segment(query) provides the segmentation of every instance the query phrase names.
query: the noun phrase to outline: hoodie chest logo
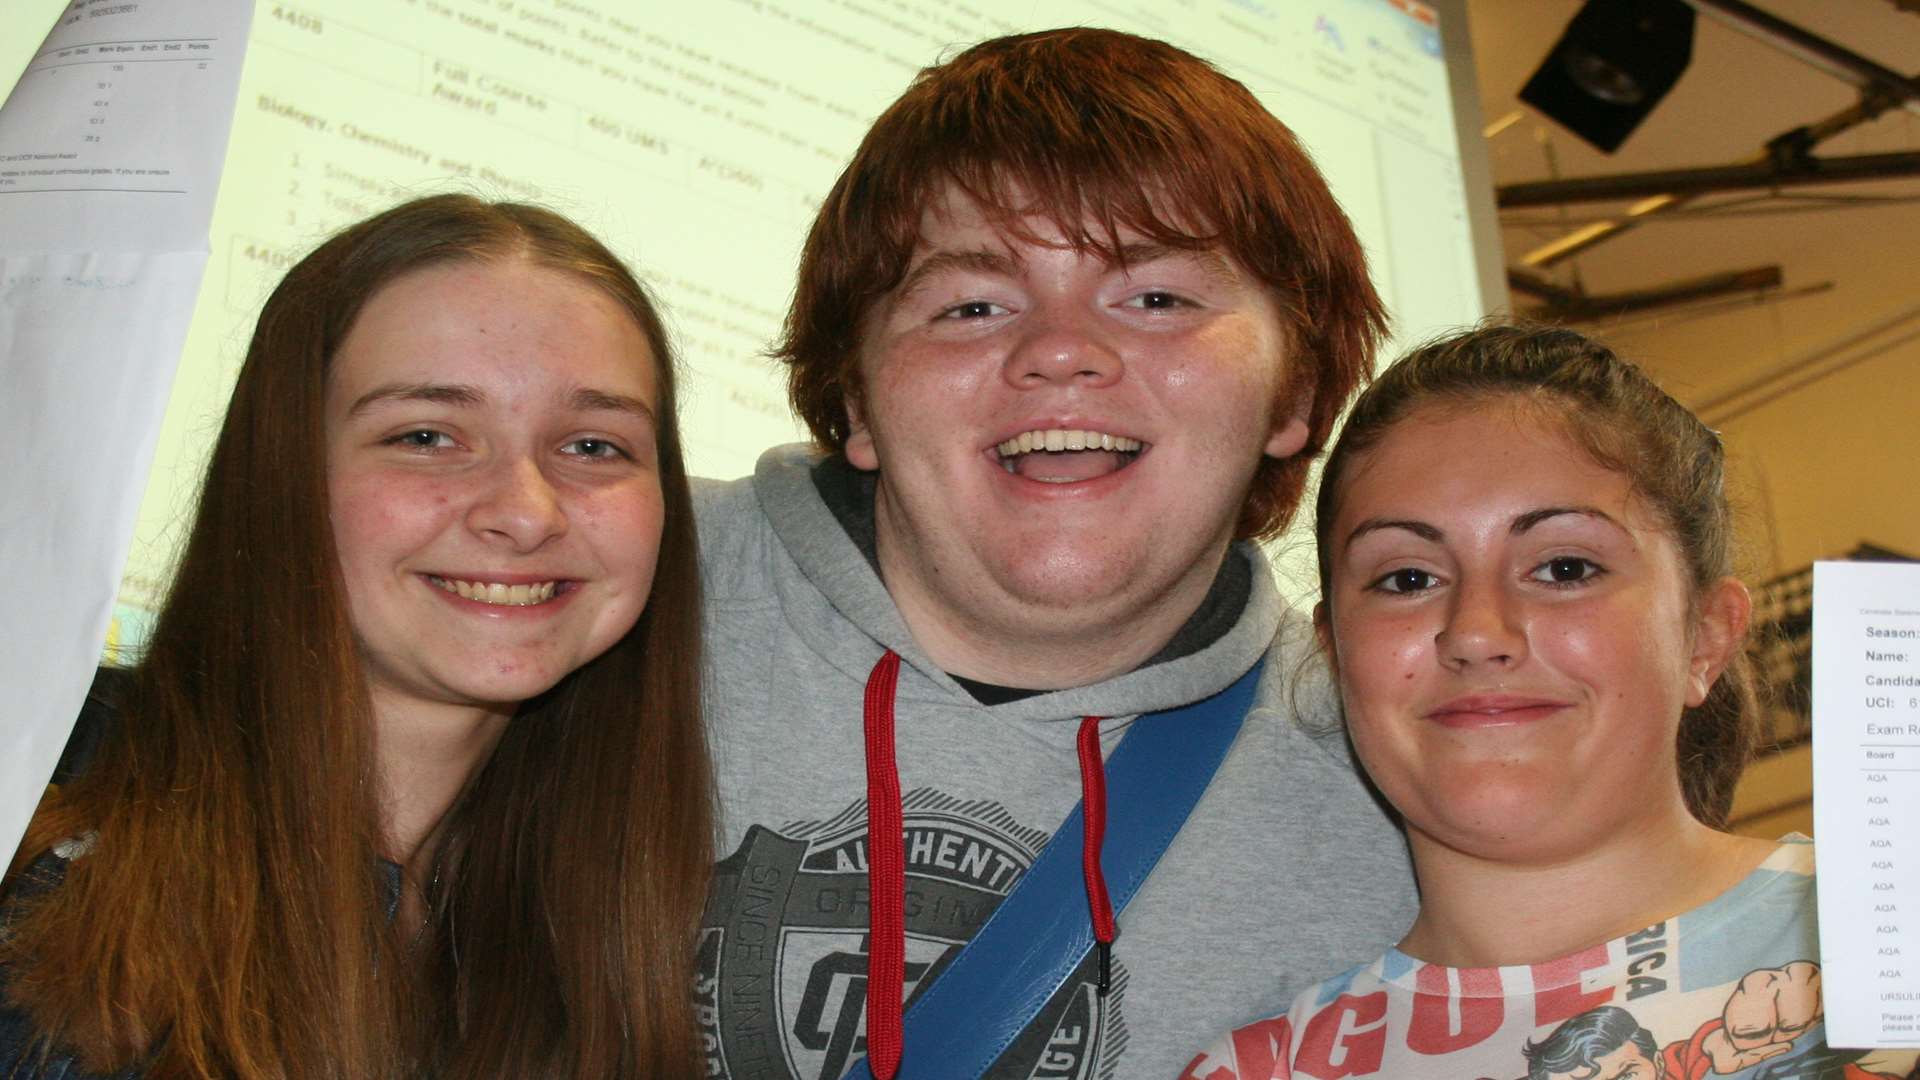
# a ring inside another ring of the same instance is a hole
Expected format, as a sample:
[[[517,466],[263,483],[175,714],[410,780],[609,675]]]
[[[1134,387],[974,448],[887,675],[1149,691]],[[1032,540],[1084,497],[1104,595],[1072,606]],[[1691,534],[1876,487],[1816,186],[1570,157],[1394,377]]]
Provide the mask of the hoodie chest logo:
[[[750,828],[738,848],[716,865],[700,942],[698,999],[710,1075],[775,1080],[835,1080],[864,1054],[868,910],[865,802],[857,802],[830,818]],[[906,862],[906,991],[909,1002],[940,973],[997,907],[1047,842],[1048,833],[1021,825],[997,802],[957,800],[931,789],[916,789],[902,800]],[[1126,972],[1117,970],[1114,990],[1103,1004],[1093,994],[1091,956],[987,1074],[994,1077],[1085,1078],[1110,1075],[1114,1065],[1096,1063],[1103,1037],[1111,1057],[1126,1040],[1119,1018]]]

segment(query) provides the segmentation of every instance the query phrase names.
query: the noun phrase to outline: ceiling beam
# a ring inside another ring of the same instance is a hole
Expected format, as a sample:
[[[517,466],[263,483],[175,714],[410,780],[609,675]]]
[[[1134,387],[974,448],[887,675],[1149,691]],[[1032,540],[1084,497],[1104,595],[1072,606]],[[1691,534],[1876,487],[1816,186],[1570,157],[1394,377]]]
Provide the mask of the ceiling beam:
[[[1640,172],[1499,185],[1495,193],[1497,207],[1504,209],[1624,199],[1669,194],[1696,195],[1719,191],[1778,188],[1849,181],[1874,180],[1920,176],[1920,152],[1898,152],[1837,157],[1771,157],[1763,162],[1744,162],[1722,166]]]
[[[1759,166],[1786,158],[1809,159],[1811,150],[1826,139],[1874,119],[1893,108],[1912,108],[1920,98],[1920,80],[1896,74],[1838,45],[1794,27],[1799,37],[1819,42],[1822,54],[1834,54],[1828,61],[1838,63],[1837,54],[1846,54],[1855,85],[1871,71],[1885,72],[1887,77],[1876,77],[1855,104],[1812,124],[1789,129],[1773,139],[1746,163]],[[1523,267],[1546,268],[1634,229],[1649,218],[1689,204],[1698,195],[1667,191],[1649,196],[1614,219],[1593,223],[1538,247],[1521,257]],[[1713,10],[1720,22],[1746,20],[1742,29],[1760,36],[1775,23],[1792,26],[1737,0],[1687,0],[1702,11]]]
[[[1855,52],[1742,0],[1684,0],[1700,13],[1855,86],[1863,92],[1880,94],[1899,100],[1905,108],[1920,114],[1920,83]]]
[[[1781,266],[1769,265],[1690,278],[1654,287],[1603,294],[1584,293],[1554,285],[1536,277],[1519,272],[1510,272],[1510,282],[1515,290],[1541,296],[1547,303],[1521,312],[1529,319],[1551,322],[1585,322],[1612,316],[1743,293],[1758,292],[1778,287],[1783,281]]]

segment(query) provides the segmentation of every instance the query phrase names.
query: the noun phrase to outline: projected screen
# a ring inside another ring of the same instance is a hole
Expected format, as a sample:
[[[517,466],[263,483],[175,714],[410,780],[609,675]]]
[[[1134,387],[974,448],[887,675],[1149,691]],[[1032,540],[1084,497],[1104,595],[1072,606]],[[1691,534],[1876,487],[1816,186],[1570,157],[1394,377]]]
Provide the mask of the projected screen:
[[[121,595],[124,635],[139,638],[140,613],[155,605],[257,309],[280,273],[328,232],[410,196],[450,189],[548,204],[582,221],[636,267],[663,301],[689,376],[684,421],[692,466],[702,476],[743,475],[763,448],[802,437],[785,404],[781,376],[762,355],[777,332],[809,218],[873,118],[922,67],[981,37],[1063,24],[1105,25],[1171,40],[1237,76],[1300,135],[1331,180],[1367,247],[1401,342],[1483,315],[1438,15],[1415,0],[1136,3],[1009,0],[718,0],[651,11],[625,0],[259,0],[212,230],[210,263],[164,428]],[[0,18],[0,42],[38,41],[63,5],[55,0],[10,0]]]

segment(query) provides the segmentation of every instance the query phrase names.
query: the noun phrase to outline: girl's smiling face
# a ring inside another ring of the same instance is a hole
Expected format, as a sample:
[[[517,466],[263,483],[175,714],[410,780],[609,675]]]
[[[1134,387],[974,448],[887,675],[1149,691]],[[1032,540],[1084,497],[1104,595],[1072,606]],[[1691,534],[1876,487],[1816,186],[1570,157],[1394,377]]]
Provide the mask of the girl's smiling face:
[[[612,645],[634,625],[648,599],[665,514],[657,457],[655,358],[635,320],[602,290],[572,275],[512,260],[449,263],[411,271],[369,299],[335,356],[327,387],[326,424],[330,513],[353,624],[377,709],[452,707],[506,715]]]
[[[1483,857],[1527,861],[1575,856],[1684,809],[1674,745],[1682,709],[1700,703],[1738,642],[1746,608],[1742,586],[1728,578],[1696,596],[1682,555],[1667,526],[1635,493],[1629,477],[1595,462],[1545,407],[1511,397],[1422,406],[1398,422],[1346,471],[1328,541],[1331,578],[1318,621],[1335,663],[1351,735],[1369,774],[1403,815],[1416,846],[1432,843]]]

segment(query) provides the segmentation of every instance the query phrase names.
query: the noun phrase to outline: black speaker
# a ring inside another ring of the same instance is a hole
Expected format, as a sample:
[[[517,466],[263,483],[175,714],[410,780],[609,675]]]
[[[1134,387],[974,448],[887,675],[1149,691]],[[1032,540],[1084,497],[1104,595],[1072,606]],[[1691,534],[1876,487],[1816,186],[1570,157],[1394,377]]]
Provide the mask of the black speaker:
[[[1690,60],[1696,13],[1684,0],[1589,0],[1573,19],[1550,54],[1521,91],[1519,98],[1604,152],[1612,154],[1673,87]]]

